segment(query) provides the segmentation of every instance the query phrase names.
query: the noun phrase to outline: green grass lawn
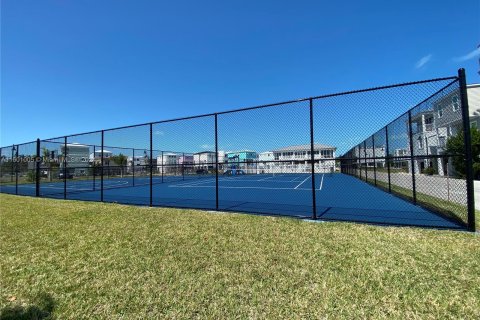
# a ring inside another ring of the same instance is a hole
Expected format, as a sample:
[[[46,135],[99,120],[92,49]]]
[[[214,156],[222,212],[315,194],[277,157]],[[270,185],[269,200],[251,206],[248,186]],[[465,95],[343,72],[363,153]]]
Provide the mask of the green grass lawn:
[[[314,223],[286,218],[274,218],[249,215],[219,214],[190,210],[153,208],[12,196],[1,194],[0,199],[1,235],[1,268],[0,319],[37,318],[75,319],[88,318],[115,319],[144,319],[167,318],[186,319],[205,318],[224,319],[237,318],[280,319],[304,318],[347,319],[359,318],[436,319],[480,318],[480,238],[478,234],[410,228],[380,227],[347,223]]]

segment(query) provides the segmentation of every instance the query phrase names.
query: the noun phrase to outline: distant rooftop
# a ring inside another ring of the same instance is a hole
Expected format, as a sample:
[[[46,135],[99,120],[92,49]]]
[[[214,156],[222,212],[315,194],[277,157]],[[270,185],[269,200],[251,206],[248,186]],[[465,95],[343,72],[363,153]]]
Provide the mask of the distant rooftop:
[[[297,145],[289,146],[282,148],[273,150],[274,152],[293,151],[297,151],[310,150],[311,146],[310,144],[306,144],[304,145]],[[331,145],[319,144],[314,144],[314,148],[315,150],[322,149],[332,149],[336,150],[336,147],[330,146]]]
[[[257,152],[255,151],[246,149],[246,150],[231,151],[227,151],[224,153],[229,154],[236,153],[251,152]]]

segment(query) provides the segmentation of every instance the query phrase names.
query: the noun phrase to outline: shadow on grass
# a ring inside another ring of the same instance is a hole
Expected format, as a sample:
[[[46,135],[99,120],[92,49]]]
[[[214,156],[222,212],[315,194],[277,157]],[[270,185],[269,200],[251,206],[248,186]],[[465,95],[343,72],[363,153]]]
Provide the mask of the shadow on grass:
[[[41,294],[34,300],[34,304],[28,305],[26,306],[16,305],[4,307],[0,312],[0,320],[33,320],[54,319],[53,312],[55,305],[53,298],[48,294]]]

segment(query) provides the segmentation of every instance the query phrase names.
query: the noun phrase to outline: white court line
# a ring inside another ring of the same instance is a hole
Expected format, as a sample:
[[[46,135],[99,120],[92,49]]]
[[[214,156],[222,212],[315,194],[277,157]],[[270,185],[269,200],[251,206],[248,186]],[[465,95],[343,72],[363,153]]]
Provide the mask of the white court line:
[[[273,178],[276,176],[271,176],[269,177],[257,180],[258,181],[262,181]]]
[[[175,184],[172,186],[193,186],[201,184],[210,183],[215,181],[215,179],[209,179],[207,180],[196,181],[192,181],[185,183],[183,182],[179,184]]]
[[[81,188],[86,184],[83,184],[83,183],[79,186],[74,183],[70,183],[70,185],[67,181],[67,190],[89,191],[93,191],[89,188],[87,189],[85,188]],[[60,186],[52,184],[48,184],[48,185],[44,184],[40,184],[40,188],[43,189],[57,189],[62,190],[65,188],[62,186]],[[114,182],[106,183],[104,181],[104,186],[107,187],[112,187],[126,185],[128,184],[128,181],[121,181],[123,182],[118,182],[112,183]],[[35,188],[35,186],[24,186],[30,188]],[[96,185],[100,186],[100,180],[97,185],[97,182]]]
[[[219,188],[226,189],[259,189],[278,190],[295,190],[292,188],[282,188],[262,187],[233,187],[219,186]],[[174,185],[170,185],[169,187],[188,188],[215,188],[215,186],[204,186],[200,185],[196,186],[192,186],[184,185],[180,186]],[[299,190],[305,190],[303,189],[296,189]],[[308,190],[312,190],[310,189],[305,189]]]
[[[300,184],[299,184],[293,189],[296,189],[304,183],[311,177],[309,176],[307,176],[307,178],[303,180]]]
[[[318,190],[322,190],[323,184],[324,174],[322,174],[321,182],[320,186]]]

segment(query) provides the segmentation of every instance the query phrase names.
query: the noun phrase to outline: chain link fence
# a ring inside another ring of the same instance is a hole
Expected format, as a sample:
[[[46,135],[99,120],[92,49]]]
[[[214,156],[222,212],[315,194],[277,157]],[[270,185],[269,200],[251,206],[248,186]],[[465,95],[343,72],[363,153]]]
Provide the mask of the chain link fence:
[[[233,211],[328,220],[475,230],[472,160],[465,75],[462,68],[457,76],[341,93],[205,115],[85,133],[15,145],[1,148],[0,189],[3,193],[64,199],[114,202],[139,205]]]

